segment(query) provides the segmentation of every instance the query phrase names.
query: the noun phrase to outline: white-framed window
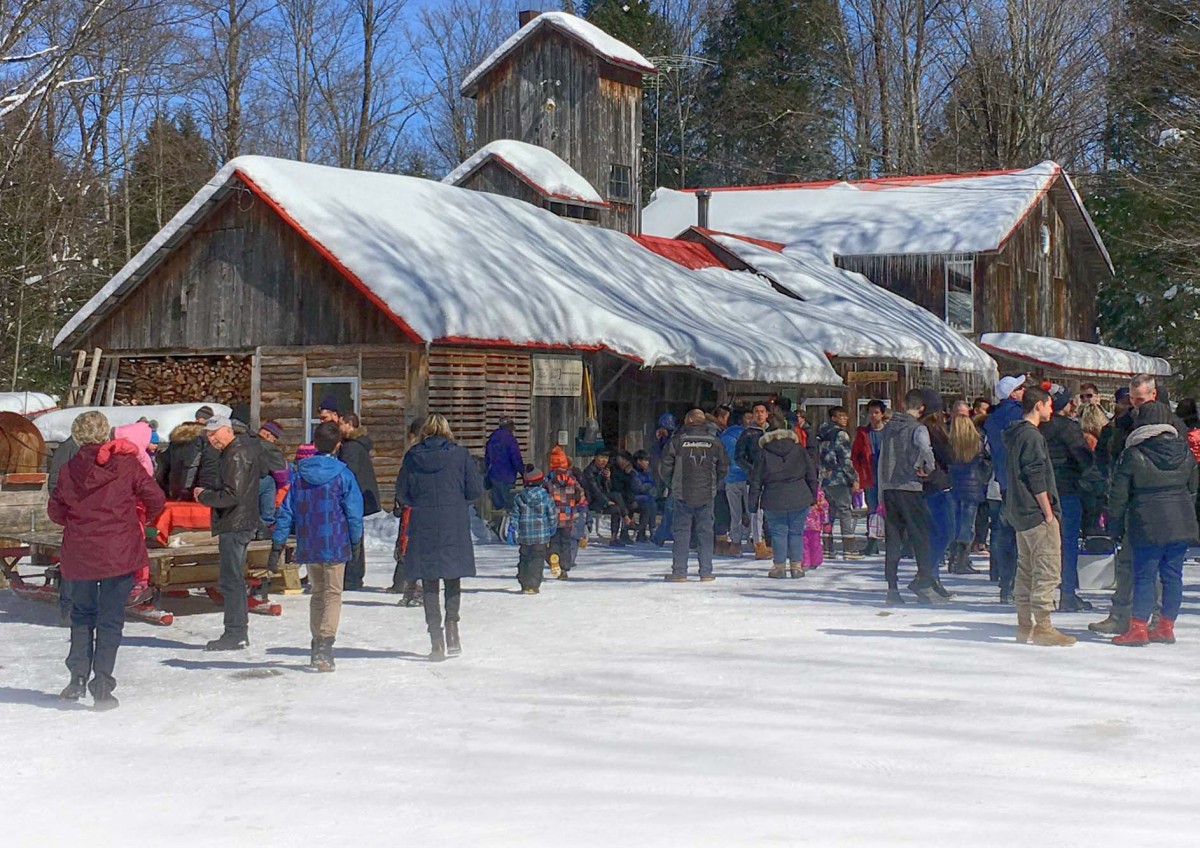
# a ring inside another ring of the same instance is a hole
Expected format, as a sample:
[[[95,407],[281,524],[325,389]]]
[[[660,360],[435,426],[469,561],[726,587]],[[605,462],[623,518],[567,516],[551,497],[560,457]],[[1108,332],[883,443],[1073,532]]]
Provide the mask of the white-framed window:
[[[974,333],[974,259],[965,260],[948,260],[945,265],[945,319],[952,329],[964,333]]]
[[[313,429],[320,423],[319,414],[320,405],[325,398],[331,397],[337,400],[339,412],[358,411],[359,399],[359,379],[355,377],[315,377],[306,379],[306,391],[305,406],[307,419],[305,441],[311,442]]]

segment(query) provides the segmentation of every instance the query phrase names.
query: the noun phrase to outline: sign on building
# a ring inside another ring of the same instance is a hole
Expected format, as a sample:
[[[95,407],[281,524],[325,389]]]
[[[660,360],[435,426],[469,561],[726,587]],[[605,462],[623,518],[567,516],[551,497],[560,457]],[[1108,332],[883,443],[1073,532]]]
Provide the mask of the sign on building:
[[[578,397],[581,393],[583,380],[583,363],[580,358],[568,356],[534,355],[532,358],[533,396],[542,396]]]

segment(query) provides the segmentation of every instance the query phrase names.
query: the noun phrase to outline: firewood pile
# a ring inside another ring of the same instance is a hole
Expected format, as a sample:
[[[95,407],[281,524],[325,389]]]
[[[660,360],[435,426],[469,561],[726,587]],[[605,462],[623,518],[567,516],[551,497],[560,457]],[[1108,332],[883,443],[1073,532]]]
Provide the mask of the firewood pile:
[[[121,360],[117,380],[116,403],[123,405],[146,405],[180,403],[204,400],[230,405],[250,400],[251,362],[249,358],[225,355],[220,356],[176,358],[170,357]]]

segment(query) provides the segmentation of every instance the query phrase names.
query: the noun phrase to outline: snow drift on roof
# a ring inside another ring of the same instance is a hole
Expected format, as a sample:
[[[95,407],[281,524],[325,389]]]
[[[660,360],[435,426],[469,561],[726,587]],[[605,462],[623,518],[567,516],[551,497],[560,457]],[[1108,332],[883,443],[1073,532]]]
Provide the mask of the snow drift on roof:
[[[547,12],[539,15],[512,35],[478,66],[466,76],[460,87],[461,94],[469,96],[476,82],[500,62],[519,45],[541,28],[549,26],[568,33],[611,62],[644,72],[651,73],[655,71],[654,65],[637,51],[585,20],[565,12]]]
[[[57,396],[36,392],[0,392],[0,412],[14,412],[27,416],[32,416],[57,408]]]
[[[683,365],[733,379],[781,383],[838,385],[841,381],[820,349],[796,342],[797,316],[780,314],[776,306],[781,297],[750,274],[713,270],[728,284],[719,304],[713,304],[710,280],[652,253],[621,232],[581,226],[515,199],[462,189],[427,180],[251,156],[237,158],[224,167],[154,240],[164,244],[214,192],[238,176],[276,207],[384,308],[424,340],[488,341],[525,345],[602,347],[652,366]],[[72,319],[55,340],[58,346],[112,296],[140,280],[138,264],[151,256],[143,250]]]
[[[967,253],[996,250],[1063,170],[1054,162],[1045,162],[1021,171],[919,180],[872,181],[862,187],[841,183],[713,190],[709,204],[709,228],[772,240],[832,262],[836,256],[863,255],[943,253]],[[697,202],[694,192],[658,188],[643,213],[643,230],[652,235],[675,236],[697,221]]]
[[[851,358],[882,358],[921,364],[930,368],[974,373],[994,383],[997,372],[996,363],[981,349],[929,311],[873,283],[861,275],[791,253],[781,253],[735,237],[713,234],[712,239],[743,261],[802,300],[788,302],[788,307],[808,317],[804,330],[805,339],[835,356]]]
[[[989,333],[981,336],[980,343],[984,348],[1039,364],[1087,375],[1106,375],[1126,377],[1141,373],[1163,376],[1171,375],[1171,367],[1166,360],[1116,348],[1082,342],[1010,332],[1006,333]]]
[[[543,147],[515,140],[503,139],[491,142],[480,149],[450,172],[441,182],[451,185],[458,185],[489,158],[493,158],[505,164],[546,196],[591,204],[606,205],[602,197],[590,183],[553,152]]]
[[[230,416],[231,408],[225,405],[208,401],[197,401],[192,403],[142,406],[135,405],[106,407],[86,406],[74,407],[53,411],[34,420],[45,441],[59,443],[70,437],[72,424],[80,414],[90,411],[99,411],[105,415],[112,427],[121,426],[133,423],[144,417],[157,423],[157,432],[165,439],[178,424],[194,420],[195,411],[202,405],[210,406],[217,415]]]

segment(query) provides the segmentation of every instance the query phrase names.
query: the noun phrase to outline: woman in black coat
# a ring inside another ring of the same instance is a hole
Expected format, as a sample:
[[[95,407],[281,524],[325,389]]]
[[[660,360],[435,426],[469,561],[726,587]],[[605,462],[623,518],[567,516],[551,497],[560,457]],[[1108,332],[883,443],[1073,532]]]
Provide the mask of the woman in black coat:
[[[459,622],[461,578],[476,575],[468,506],[483,495],[483,485],[474,460],[466,449],[456,443],[444,416],[431,414],[422,431],[422,441],[407,452],[397,479],[396,500],[411,509],[408,544],[405,556],[405,579],[422,581],[425,614],[432,645],[430,659],[439,660],[461,653]],[[445,581],[446,610],[444,636],[439,599],[439,581]]]
[[[790,561],[791,577],[802,577],[803,539],[808,510],[815,501],[818,484],[817,471],[808,451],[800,445],[798,436],[781,416],[773,415],[768,423],[769,430],[758,439],[760,450],[749,475],[749,503],[752,510],[762,510],[772,538],[773,566],[767,576],[774,578],[784,578]]]

